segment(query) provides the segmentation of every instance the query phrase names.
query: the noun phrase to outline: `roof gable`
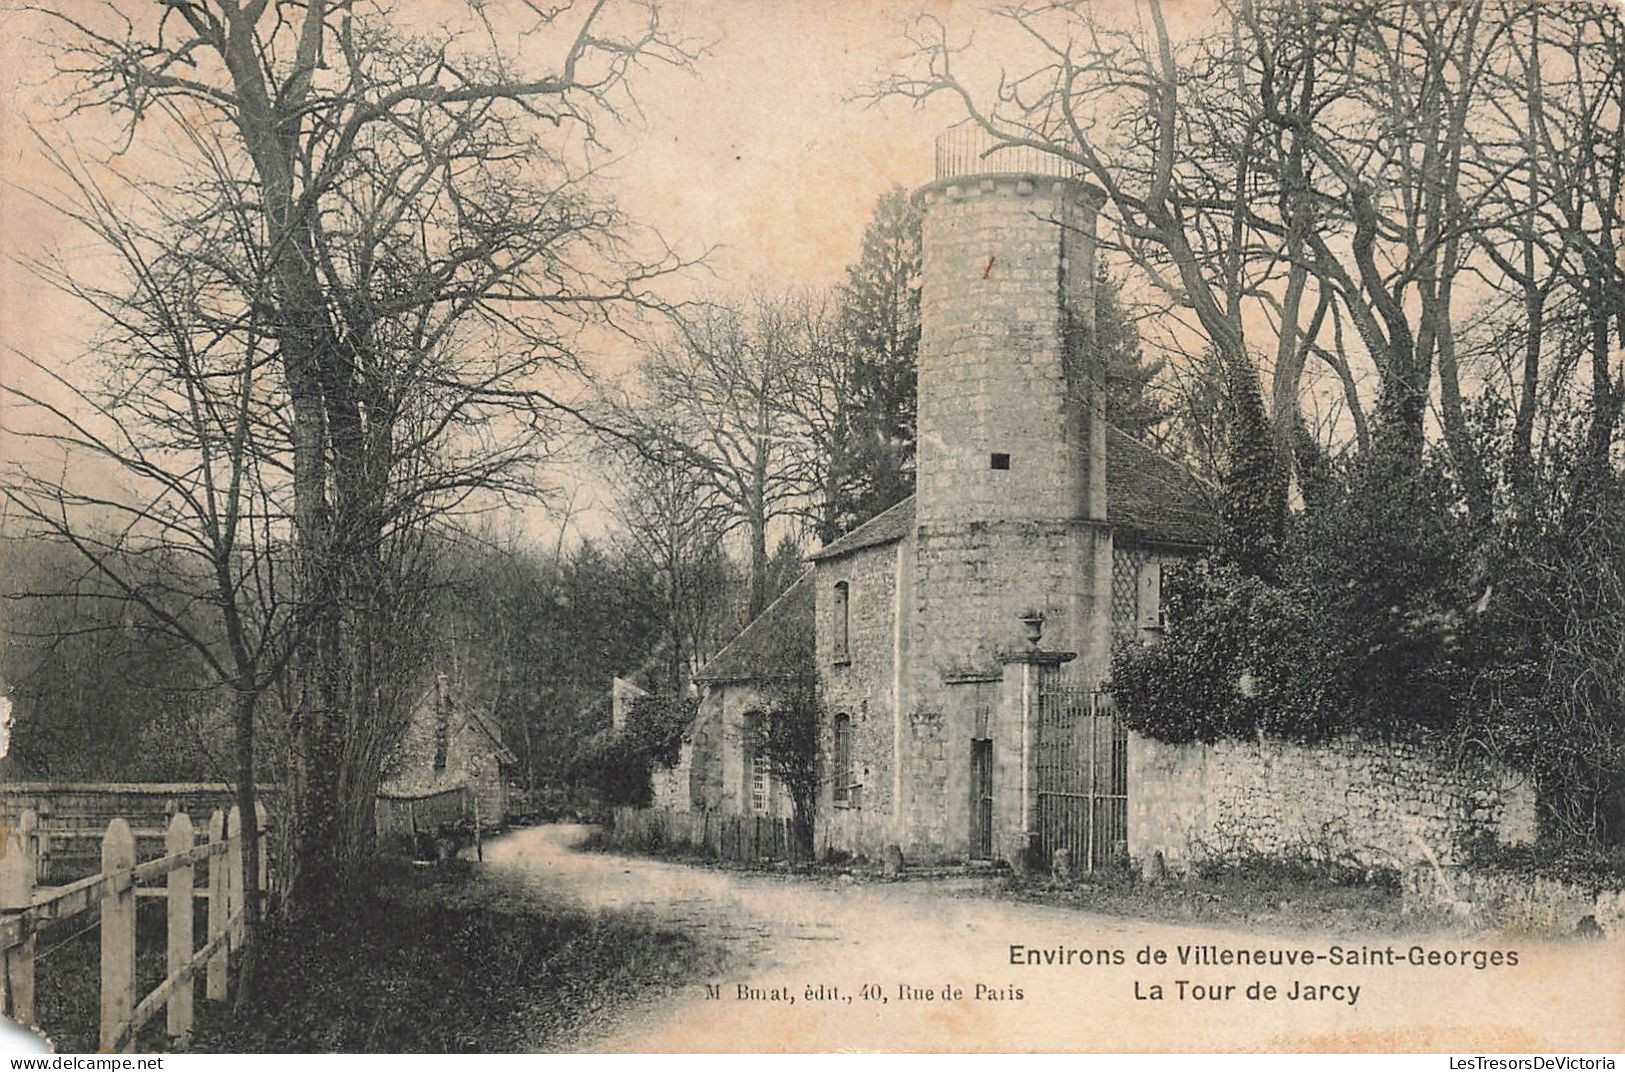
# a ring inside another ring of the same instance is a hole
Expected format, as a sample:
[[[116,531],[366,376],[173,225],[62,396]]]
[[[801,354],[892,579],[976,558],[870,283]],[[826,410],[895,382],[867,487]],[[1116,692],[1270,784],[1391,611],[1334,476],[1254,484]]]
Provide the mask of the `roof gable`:
[[[502,764],[517,765],[520,760],[505,744],[500,727],[493,718],[477,707],[463,700],[458,689],[448,687],[446,698],[450,712],[460,718],[463,726],[472,729],[489,744]],[[410,710],[410,722],[433,718],[437,689],[436,685],[432,684],[420,694]]]

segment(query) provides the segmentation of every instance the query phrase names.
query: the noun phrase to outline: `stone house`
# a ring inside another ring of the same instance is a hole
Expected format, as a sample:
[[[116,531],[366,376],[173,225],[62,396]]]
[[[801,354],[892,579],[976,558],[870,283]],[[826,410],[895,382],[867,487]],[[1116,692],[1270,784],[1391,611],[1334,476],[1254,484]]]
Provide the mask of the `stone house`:
[[[916,494],[811,555],[811,569],[700,672],[701,707],[677,768],[657,784],[657,803],[673,811],[787,815],[790,804],[752,750],[750,727],[766,707],[762,668],[789,627],[810,622],[827,723],[822,729],[824,786],[815,823],[816,848],[875,856],[894,845],[909,859],[1046,861],[1065,849],[1076,867],[1158,854],[1174,866],[1223,844],[1277,848],[1323,836],[1330,825],[1380,856],[1441,852],[1462,824],[1532,824],[1533,796],[1494,777],[1452,772],[1433,780],[1429,756],[1377,756],[1357,745],[1291,750],[1256,741],[1221,747],[1161,745],[1126,732],[1103,693],[1114,640],[1162,630],[1162,569],[1209,546],[1215,526],[1209,490],[1183,467],[1110,425],[1104,371],[1093,353],[1096,217],[1104,196],[1043,156],[1010,150],[961,152],[939,142],[937,179],[915,194],[923,215],[923,266],[918,377]],[[1418,817],[1395,834],[1397,813]],[[1274,804],[1249,798],[1267,789]]]
[[[502,825],[509,809],[509,777],[519,758],[504,744],[499,726],[441,674],[437,674],[432,684],[413,701],[404,733],[386,764],[386,775],[378,793],[377,824],[380,841],[434,831],[440,824],[478,817],[482,828]]]

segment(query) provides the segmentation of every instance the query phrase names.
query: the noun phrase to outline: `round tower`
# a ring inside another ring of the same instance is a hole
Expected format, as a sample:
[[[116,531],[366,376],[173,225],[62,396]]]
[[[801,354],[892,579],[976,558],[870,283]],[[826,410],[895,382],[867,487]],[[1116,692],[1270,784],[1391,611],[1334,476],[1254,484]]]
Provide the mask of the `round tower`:
[[[1079,669],[1090,679],[1104,674],[1108,628],[1094,628],[1109,602],[1110,554],[1105,485],[1105,380],[1093,348],[1096,216],[1104,195],[1073,176],[1064,160],[1026,149],[994,149],[979,128],[962,124],[938,140],[936,179],[916,194],[923,216],[921,327],[918,367],[916,587],[921,701],[927,703],[935,680],[993,670],[999,655],[1023,643],[1019,617],[1033,611],[1045,616],[1044,647],[1079,653]],[[1101,549],[1107,573],[1100,584]]]

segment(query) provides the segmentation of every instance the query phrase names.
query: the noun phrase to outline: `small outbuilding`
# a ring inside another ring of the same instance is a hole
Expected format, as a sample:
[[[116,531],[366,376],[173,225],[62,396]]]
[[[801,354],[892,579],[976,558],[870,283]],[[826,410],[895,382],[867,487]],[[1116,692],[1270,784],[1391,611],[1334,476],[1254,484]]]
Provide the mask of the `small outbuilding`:
[[[463,821],[477,822],[483,829],[502,825],[508,812],[509,777],[519,760],[503,741],[500,728],[486,712],[467,700],[465,691],[450,684],[445,674],[440,674],[412,705],[405,730],[389,762],[378,794],[376,824],[380,844],[417,837]]]

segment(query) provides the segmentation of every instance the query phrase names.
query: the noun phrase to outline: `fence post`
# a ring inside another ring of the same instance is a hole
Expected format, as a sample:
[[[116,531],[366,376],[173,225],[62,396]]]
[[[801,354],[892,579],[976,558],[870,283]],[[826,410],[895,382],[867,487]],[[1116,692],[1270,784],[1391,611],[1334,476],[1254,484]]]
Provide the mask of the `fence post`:
[[[35,1023],[35,1005],[34,992],[36,939],[33,929],[33,921],[24,914],[31,904],[35,883],[35,862],[30,848],[31,832],[29,824],[33,813],[25,810],[16,831],[7,832],[0,848],[0,911],[18,917],[22,931],[20,943],[4,953],[4,1013],[20,1025],[31,1026]]]
[[[172,977],[190,962],[195,951],[194,897],[194,866],[188,864],[170,871],[167,877],[168,910],[167,933],[167,975]],[[193,1022],[195,979],[190,977],[176,987],[167,1004],[167,1030],[171,1038],[182,1038],[191,1031]],[[177,811],[170,821],[166,835],[165,854],[171,856],[190,852],[195,844],[193,824],[184,811]]]
[[[136,863],[136,844],[128,823],[121,817],[114,817],[109,823],[102,844],[101,871],[104,881],[100,913],[101,965],[101,1011],[100,1052],[113,1052],[133,1014],[135,995],[136,940],[135,892],[129,871]]]
[[[19,818],[18,829],[22,836],[22,842],[32,863],[32,878],[34,886],[43,882],[42,867],[44,848],[39,818],[34,809],[24,809]]]
[[[226,874],[230,852],[229,846],[222,854],[210,856],[209,867],[208,939],[211,943],[225,931],[228,915]],[[208,961],[206,977],[206,997],[212,1001],[224,1001],[227,991],[227,975],[228,953],[223,943]],[[226,819],[222,811],[216,808],[209,819],[209,841],[212,846],[226,841]]]
[[[259,836],[258,847],[258,864],[257,885],[261,895],[259,902],[261,916],[264,917],[268,912],[270,888],[269,841],[270,822],[268,810],[262,801],[256,800],[255,805],[256,828]]]
[[[50,880],[50,825],[51,807],[48,800],[42,799],[36,811],[36,841],[35,872],[37,884],[48,884]]]
[[[240,808],[233,806],[228,812],[226,830],[227,841],[231,846],[227,852],[226,882],[227,888],[227,916],[230,933],[229,943],[233,951],[240,949],[245,933],[246,920],[239,920],[233,924],[228,921],[237,916],[244,904],[244,877],[241,850],[242,829]]]

